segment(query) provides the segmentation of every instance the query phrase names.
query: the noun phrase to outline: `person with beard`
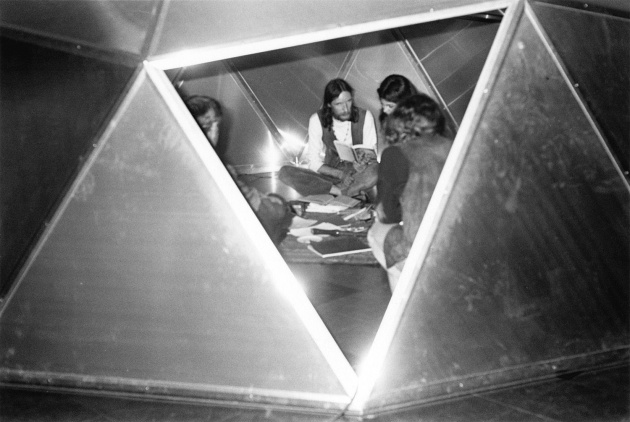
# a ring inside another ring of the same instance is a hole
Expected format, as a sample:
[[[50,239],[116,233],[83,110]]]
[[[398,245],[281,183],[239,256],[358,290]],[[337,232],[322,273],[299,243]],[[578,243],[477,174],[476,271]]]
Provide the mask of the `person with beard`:
[[[354,103],[353,95],[354,91],[348,82],[342,79],[333,79],[325,86],[322,107],[310,117],[309,121],[307,150],[308,168],[292,166],[283,166],[280,170],[278,176],[280,180],[304,196],[322,194],[356,196],[376,186],[378,167],[376,159],[376,151],[377,137],[374,119],[370,111],[357,107]],[[373,153],[362,153],[356,162],[342,161],[338,154],[333,141],[339,141],[349,146],[361,144],[370,148]]]

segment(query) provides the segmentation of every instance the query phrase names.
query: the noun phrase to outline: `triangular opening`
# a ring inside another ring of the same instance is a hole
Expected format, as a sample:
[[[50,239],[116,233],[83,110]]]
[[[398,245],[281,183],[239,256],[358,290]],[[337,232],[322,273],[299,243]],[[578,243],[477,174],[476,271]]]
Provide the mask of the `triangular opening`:
[[[135,84],[39,242],[1,310],[2,382],[168,396],[296,406],[334,411],[344,410],[357,385],[353,369],[359,368],[390,297],[380,268],[356,264],[289,264],[310,298],[308,303],[228,174],[163,76],[149,64],[143,66]],[[628,185],[615,163],[628,152],[611,140],[612,154],[579,98],[558,70],[529,4],[518,3],[530,14],[504,34],[513,36],[506,59],[501,54],[493,71],[503,73],[484,93],[490,97],[468,122],[466,161],[443,199],[449,203],[435,232],[435,243],[408,273],[408,306],[397,319],[386,370],[356,410],[375,412],[420,401],[463,394],[490,386],[561,374],[627,353],[627,223]],[[249,183],[274,191],[274,170],[286,160],[300,162],[308,117],[321,103],[321,88],[331,77],[342,76],[354,84],[359,104],[377,113],[376,85],[386,74],[403,73],[441,101],[453,134],[471,112],[465,111],[503,13],[491,13],[382,31],[169,72],[171,83],[189,93],[218,97],[233,114],[227,114],[227,149],[221,152]],[[513,158],[527,179],[505,167],[489,168],[487,158]],[[592,99],[593,88],[583,94],[597,119],[603,103]],[[357,283],[370,279],[377,296],[356,290]],[[460,277],[461,261],[478,271],[471,277]],[[470,205],[461,199],[476,188],[480,193]],[[496,283],[482,294],[477,279]],[[498,249],[514,266],[495,260]],[[445,295],[460,302],[439,306]],[[312,265],[324,268],[314,279]],[[171,12],[186,2],[173,2]],[[371,312],[366,325],[363,311]]]
[[[331,78],[342,77],[355,88],[355,104],[371,111],[376,120],[381,112],[376,88],[389,73],[405,75],[420,92],[428,93],[440,103],[447,122],[448,134],[455,135],[500,23],[503,12],[495,11],[487,14],[475,15],[321,42],[222,61],[169,70],[167,75],[183,99],[196,95],[210,96],[221,104],[223,113],[222,128],[217,149],[224,163],[232,165],[239,173],[239,180],[264,192],[278,193],[290,201],[301,200],[303,196],[277,179],[277,170],[284,165],[304,162],[303,150],[306,144],[309,116],[321,106],[324,86]],[[319,257],[289,234],[279,248],[288,265],[301,281],[307,294],[352,366],[357,370],[369,350],[391,296],[386,274],[370,252],[331,259]],[[357,219],[343,220],[320,215],[315,217],[318,223],[332,221],[337,224],[357,223]]]

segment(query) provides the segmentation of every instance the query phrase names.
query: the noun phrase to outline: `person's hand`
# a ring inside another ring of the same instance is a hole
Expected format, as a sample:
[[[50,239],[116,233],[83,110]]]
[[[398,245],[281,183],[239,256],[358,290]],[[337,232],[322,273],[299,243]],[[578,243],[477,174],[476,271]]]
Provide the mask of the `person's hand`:
[[[334,172],[333,176],[340,180],[343,180],[347,173],[347,172],[341,169],[335,169]]]
[[[352,175],[354,173],[350,171],[345,171],[343,172],[342,173],[342,177],[340,178],[341,182],[340,184],[346,187],[350,186],[354,183],[354,179]]]
[[[376,161],[376,155],[373,150],[369,150],[361,148],[360,148],[356,150],[357,159],[357,163],[364,166],[374,161]]]

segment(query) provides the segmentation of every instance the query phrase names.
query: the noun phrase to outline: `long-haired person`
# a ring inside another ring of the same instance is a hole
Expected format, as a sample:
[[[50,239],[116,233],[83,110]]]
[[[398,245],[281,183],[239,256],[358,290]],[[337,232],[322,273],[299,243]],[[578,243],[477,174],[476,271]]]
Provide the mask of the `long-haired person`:
[[[452,144],[451,140],[443,136],[445,125],[445,119],[437,103],[426,94],[416,94],[402,100],[384,121],[384,136],[389,146],[383,152],[378,171],[376,219],[368,233],[368,241],[377,260],[388,272],[390,286],[393,291],[418,229]]]
[[[377,175],[376,148],[377,139],[374,119],[370,111],[359,108],[354,103],[354,90],[344,79],[333,79],[325,85],[322,107],[309,118],[307,154],[309,165],[308,169],[290,166],[283,166],[279,173],[279,179],[302,195],[310,195],[331,193],[335,195],[344,194],[352,197],[375,186]],[[334,144],[335,140],[348,146],[359,145],[367,146],[368,153],[351,162],[341,159]]]
[[[380,109],[379,120],[382,124],[387,116],[391,113],[399,102],[407,97],[418,93],[418,91],[411,81],[402,75],[396,74],[392,74],[383,79],[383,80],[377,89],[380,105]]]

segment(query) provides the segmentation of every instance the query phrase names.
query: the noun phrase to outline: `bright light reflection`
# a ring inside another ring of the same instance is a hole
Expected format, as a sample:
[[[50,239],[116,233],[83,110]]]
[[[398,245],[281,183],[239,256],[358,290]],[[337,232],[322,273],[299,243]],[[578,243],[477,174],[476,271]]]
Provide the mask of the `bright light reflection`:
[[[269,141],[265,158],[268,165],[273,166],[278,164],[283,161],[283,156],[271,133],[272,132],[268,132],[268,137]]]
[[[371,363],[370,353],[372,348],[370,344],[370,346],[367,350],[363,350],[360,354],[361,358],[356,367],[356,372],[359,378],[363,378],[370,369],[368,365]]]
[[[304,153],[305,141],[302,136],[296,134],[291,132],[287,132],[282,130],[279,130],[283,138],[283,146],[284,150],[288,152],[288,154],[293,156],[292,163],[299,167],[302,154]]]
[[[296,151],[301,150],[304,145],[304,140],[299,136],[293,133],[284,131],[285,130],[279,130],[279,131],[283,138],[283,145],[287,150]]]
[[[277,192],[277,182],[278,180],[276,172],[271,172],[270,182],[270,186],[271,192]]]

